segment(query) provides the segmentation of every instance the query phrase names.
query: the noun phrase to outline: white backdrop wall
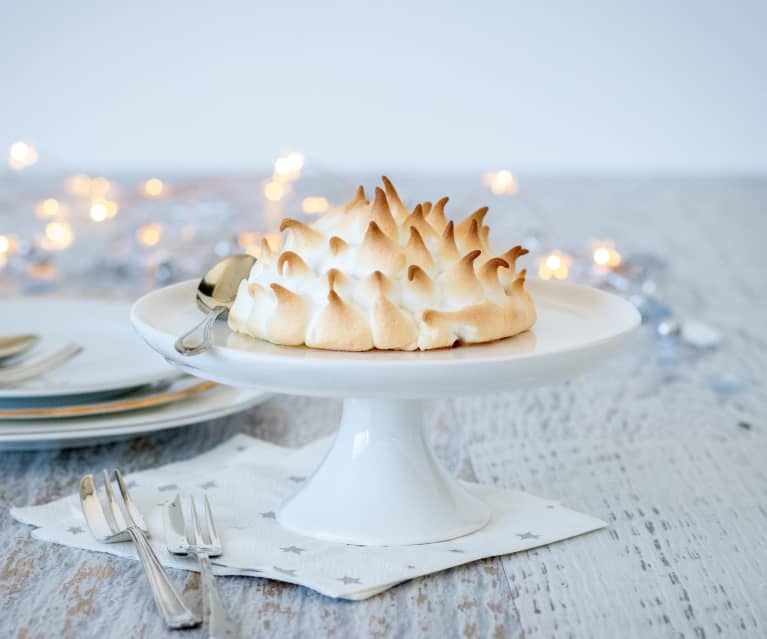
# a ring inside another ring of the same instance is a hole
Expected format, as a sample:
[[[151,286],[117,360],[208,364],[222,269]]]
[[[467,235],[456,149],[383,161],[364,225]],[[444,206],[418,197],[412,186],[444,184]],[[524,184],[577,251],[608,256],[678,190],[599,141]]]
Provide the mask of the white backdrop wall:
[[[19,139],[32,141],[41,150],[41,168],[92,170],[248,170],[268,165],[281,150],[292,148],[337,169],[457,171],[507,167],[517,171],[565,172],[694,171],[758,172],[767,170],[767,3],[763,1],[711,2],[684,0],[521,2],[453,0],[439,3],[398,0],[375,2],[172,2],[134,0],[130,2],[2,0],[0,4],[0,147]]]

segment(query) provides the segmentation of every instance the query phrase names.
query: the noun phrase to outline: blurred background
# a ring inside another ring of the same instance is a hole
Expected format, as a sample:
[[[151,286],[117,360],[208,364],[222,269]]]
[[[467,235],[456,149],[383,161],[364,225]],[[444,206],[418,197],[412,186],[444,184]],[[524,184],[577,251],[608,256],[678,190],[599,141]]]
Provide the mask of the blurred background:
[[[687,210],[716,209],[733,190],[721,179],[756,180],[767,168],[766,2],[704,2],[439,2],[344,3],[86,2],[75,0],[64,3],[35,1],[0,4],[0,255],[0,292],[29,293],[73,290],[82,293],[132,295],[157,285],[199,275],[210,263],[233,251],[256,252],[264,235],[277,245],[279,219],[285,215],[311,217],[344,203],[361,180],[370,190],[382,172],[392,177],[409,203],[451,195],[448,213],[457,218],[486,203],[492,207],[489,222],[501,244],[523,240],[533,253],[532,267],[543,277],[573,277],[567,265],[594,266],[596,250],[610,246],[595,265],[617,267],[621,253],[652,250],[659,228],[647,217],[654,209],[668,211],[670,199],[685,200]],[[739,251],[758,250],[753,234],[744,234]]]
[[[767,2],[757,1],[545,2],[488,1],[408,2],[397,0],[378,5],[356,2],[152,2],[38,1],[2,3],[0,10],[0,142],[6,149],[17,140],[31,141],[39,151],[39,170],[124,171],[237,171],[267,168],[281,151],[293,147],[337,170],[481,171],[508,165],[518,172],[757,172],[767,170],[767,76]]]

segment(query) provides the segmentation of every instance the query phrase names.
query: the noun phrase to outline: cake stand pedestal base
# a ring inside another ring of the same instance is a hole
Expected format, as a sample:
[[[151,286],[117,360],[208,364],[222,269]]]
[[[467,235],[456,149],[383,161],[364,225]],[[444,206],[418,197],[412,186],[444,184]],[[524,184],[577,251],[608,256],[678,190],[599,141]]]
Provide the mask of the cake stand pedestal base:
[[[287,501],[276,514],[281,526],[300,534],[333,541],[362,545],[405,545],[442,541],[468,534],[481,528],[490,520],[490,508],[486,503],[472,495],[437,462],[425,439],[422,414],[422,402],[418,400],[376,399],[345,399],[339,431],[324,461],[297,494]]]

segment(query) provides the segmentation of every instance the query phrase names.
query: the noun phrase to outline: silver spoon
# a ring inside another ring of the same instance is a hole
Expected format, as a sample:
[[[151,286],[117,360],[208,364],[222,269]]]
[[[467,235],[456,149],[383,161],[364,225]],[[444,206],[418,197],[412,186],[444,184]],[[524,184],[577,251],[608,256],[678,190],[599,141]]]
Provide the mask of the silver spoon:
[[[198,306],[206,313],[205,318],[197,325],[179,338],[175,343],[175,348],[180,354],[188,356],[198,354],[209,349],[212,344],[212,328],[216,320],[226,318],[229,310],[235,299],[240,282],[247,278],[257,259],[249,254],[235,254],[227,257],[219,262],[206,273],[199,283],[196,297]]]
[[[4,360],[21,354],[32,348],[39,340],[39,336],[31,334],[18,335],[5,337],[0,337],[0,360]]]

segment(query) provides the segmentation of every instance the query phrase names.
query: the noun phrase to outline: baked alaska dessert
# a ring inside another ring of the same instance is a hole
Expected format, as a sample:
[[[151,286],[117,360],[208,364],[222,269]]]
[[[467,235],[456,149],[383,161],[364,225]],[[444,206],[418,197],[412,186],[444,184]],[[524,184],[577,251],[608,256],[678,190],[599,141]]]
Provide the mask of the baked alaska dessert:
[[[530,329],[536,320],[535,306],[525,287],[525,270],[516,271],[516,259],[528,252],[519,245],[497,255],[489,245],[489,227],[482,224],[488,208],[482,207],[458,223],[446,219],[445,208],[448,198],[417,204],[412,211],[406,208],[391,182],[384,176],[383,189],[376,187],[371,203],[360,185],[353,200],[308,224],[286,217],[279,228],[286,235],[282,252],[273,252],[266,241],[262,242],[261,253],[247,280],[242,280],[228,318],[229,326],[235,331],[281,345],[305,345],[311,348],[346,351],[389,350],[427,350],[502,339]]]

